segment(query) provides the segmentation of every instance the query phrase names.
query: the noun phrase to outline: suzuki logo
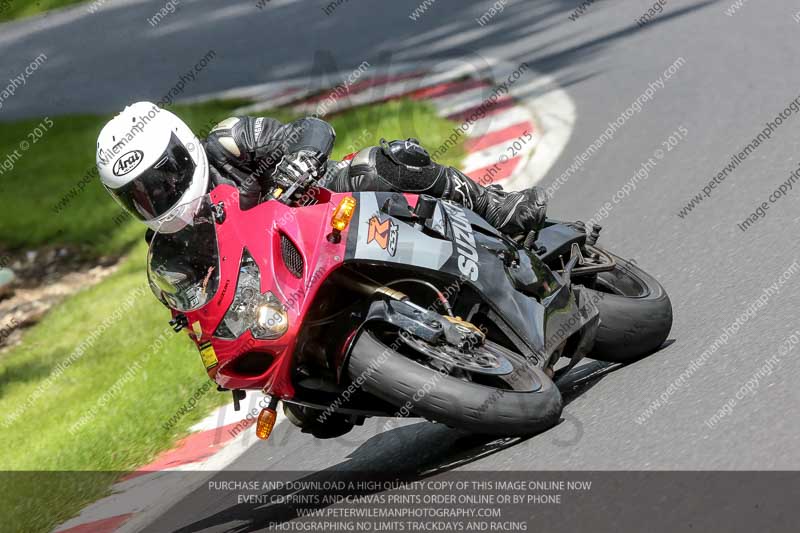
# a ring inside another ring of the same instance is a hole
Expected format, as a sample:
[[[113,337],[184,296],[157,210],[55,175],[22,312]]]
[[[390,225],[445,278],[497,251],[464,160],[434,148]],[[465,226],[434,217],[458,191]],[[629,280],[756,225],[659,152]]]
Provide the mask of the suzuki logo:
[[[367,240],[367,244],[375,242],[383,249],[388,251],[391,256],[395,255],[397,247],[399,230],[398,226],[389,219],[382,221],[375,215],[369,221]]]
[[[113,173],[117,176],[122,176],[127,174],[135,169],[140,164],[144,157],[143,151],[138,150],[134,150],[123,155],[117,160],[113,167]]]
[[[451,227],[455,241],[458,254],[458,266],[465,278],[473,281],[477,281],[479,277],[479,258],[472,226],[469,220],[463,210],[456,206],[447,202],[441,203],[449,217]]]

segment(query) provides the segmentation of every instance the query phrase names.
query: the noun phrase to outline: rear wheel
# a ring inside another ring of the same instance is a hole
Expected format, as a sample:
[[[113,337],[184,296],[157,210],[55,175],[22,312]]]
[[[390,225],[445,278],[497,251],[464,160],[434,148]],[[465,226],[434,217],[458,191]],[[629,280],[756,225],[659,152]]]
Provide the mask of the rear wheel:
[[[650,354],[659,348],[668,337],[672,323],[672,309],[670,300],[666,292],[657,280],[633,263],[615,256],[617,264],[613,271],[598,273],[595,290],[587,289],[590,298],[596,302],[600,316],[600,323],[594,345],[589,357],[607,362],[630,363]]]
[[[547,375],[520,355],[490,341],[460,354],[458,348],[428,344],[423,340],[393,332],[364,330],[354,344],[349,361],[348,371],[352,380],[361,384],[365,390],[398,407],[398,415],[414,414],[438,422],[477,433],[510,436],[530,435],[549,428],[558,422],[562,409],[561,393]]]

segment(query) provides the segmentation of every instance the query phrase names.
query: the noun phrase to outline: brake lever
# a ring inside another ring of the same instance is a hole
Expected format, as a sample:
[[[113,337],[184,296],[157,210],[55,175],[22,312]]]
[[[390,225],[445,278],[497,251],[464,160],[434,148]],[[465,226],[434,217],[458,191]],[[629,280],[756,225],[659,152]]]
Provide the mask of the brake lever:
[[[286,199],[282,202],[289,206],[292,201],[296,192],[300,189],[301,183],[304,187],[307,180],[307,177],[302,180],[295,181],[281,196],[281,200]]]

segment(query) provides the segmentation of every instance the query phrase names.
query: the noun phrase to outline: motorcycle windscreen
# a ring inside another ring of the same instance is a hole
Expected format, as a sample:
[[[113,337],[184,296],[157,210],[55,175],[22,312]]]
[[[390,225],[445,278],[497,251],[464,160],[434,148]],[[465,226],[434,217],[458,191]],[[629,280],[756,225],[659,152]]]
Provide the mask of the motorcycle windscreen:
[[[217,292],[220,276],[219,257],[213,208],[209,195],[207,195],[197,200],[175,208],[173,217],[163,227],[170,227],[170,232],[158,231],[151,242],[148,258],[148,278],[151,289],[156,297],[170,308],[180,312],[194,311],[208,303]]]

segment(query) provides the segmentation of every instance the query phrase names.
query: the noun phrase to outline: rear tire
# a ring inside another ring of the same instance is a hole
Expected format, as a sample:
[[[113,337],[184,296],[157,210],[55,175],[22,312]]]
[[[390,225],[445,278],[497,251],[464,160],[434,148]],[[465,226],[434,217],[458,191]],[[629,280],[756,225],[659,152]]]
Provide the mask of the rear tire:
[[[371,331],[365,329],[356,341],[351,352],[348,369],[349,375],[356,383],[361,382],[365,390],[398,407],[401,413],[404,405],[413,414],[460,429],[482,434],[510,436],[523,436],[538,433],[555,425],[559,420],[563,408],[561,394],[550,378],[539,368],[532,365],[521,355],[509,352],[508,358],[514,367],[515,376],[523,376],[533,384],[528,391],[508,390],[461,379],[441,373],[389,347]]]
[[[587,290],[589,298],[595,301],[600,313],[600,322],[594,346],[589,356],[598,360],[616,363],[630,363],[645,357],[658,349],[668,337],[672,324],[672,308],[670,300],[665,290],[657,280],[633,263],[615,256],[618,264],[613,271],[599,274],[596,286],[599,290]]]

